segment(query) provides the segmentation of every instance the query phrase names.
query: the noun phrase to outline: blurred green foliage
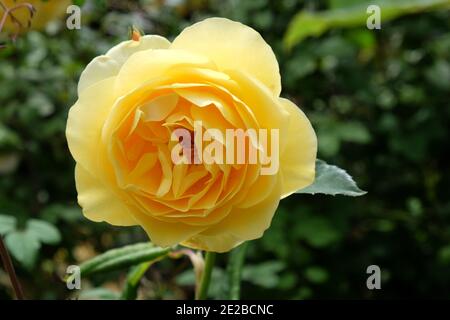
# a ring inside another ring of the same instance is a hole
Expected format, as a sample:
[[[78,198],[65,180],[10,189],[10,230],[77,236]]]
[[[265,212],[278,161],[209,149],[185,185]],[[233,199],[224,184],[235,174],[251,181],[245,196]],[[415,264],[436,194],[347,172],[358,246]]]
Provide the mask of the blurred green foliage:
[[[43,33],[30,32],[0,51],[0,215],[15,217],[14,230],[21,238],[29,234],[29,224],[37,220],[56,227],[61,235],[59,241],[39,241],[32,261],[24,259],[26,248],[19,248],[15,258],[27,296],[37,298],[65,298],[78,293],[68,292],[61,280],[67,265],[76,264],[108,249],[147,240],[140,228],[116,228],[84,219],[76,203],[73,173],[74,164],[67,149],[64,132],[68,108],[75,102],[78,77],[86,64],[94,57],[126,38],[129,25],[134,24],[147,33],[164,35],[171,39],[189,24],[209,16],[222,16],[240,21],[257,29],[273,48],[279,60],[283,82],[283,95],[294,100],[310,118],[319,137],[319,157],[346,169],[369,194],[359,198],[295,195],[283,200],[271,226],[262,239],[250,243],[243,272],[242,298],[333,298],[450,297],[450,173],[448,166],[450,119],[450,12],[445,10],[413,14],[389,21],[382,21],[382,30],[367,30],[365,25],[342,29],[333,26],[317,38],[308,37],[289,51],[284,50],[283,35],[297,12],[320,12],[336,7],[337,0],[262,0],[86,1],[83,5],[82,30],[66,31],[64,22],[51,23]],[[188,258],[180,260],[164,260],[149,268],[139,296],[143,298],[193,298],[193,273]],[[83,298],[118,298],[127,270],[97,276],[84,283]],[[213,276],[212,297],[220,297],[226,289],[224,279],[226,255],[220,255]],[[369,291],[366,287],[366,267],[373,264],[379,265],[382,272],[382,290]],[[6,274],[0,269],[0,299],[12,297]],[[347,1],[349,6],[358,5],[358,0]]]
[[[345,28],[363,26],[367,23],[371,24],[371,19],[367,19],[377,13],[373,9],[373,5],[377,5],[378,12],[381,19],[386,22],[400,16],[435,9],[448,8],[450,4],[450,0],[379,0],[375,2],[371,1],[335,0],[330,1],[330,9],[318,12],[312,12],[308,10],[303,10],[296,15],[292,20],[286,33],[284,41],[287,48],[290,48],[309,36],[318,36],[332,28]]]

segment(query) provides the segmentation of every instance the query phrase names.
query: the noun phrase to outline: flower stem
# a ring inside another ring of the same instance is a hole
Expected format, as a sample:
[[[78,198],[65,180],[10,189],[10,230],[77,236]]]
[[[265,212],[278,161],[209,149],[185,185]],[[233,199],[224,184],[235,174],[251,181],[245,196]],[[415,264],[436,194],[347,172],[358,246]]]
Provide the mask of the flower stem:
[[[207,295],[211,279],[212,272],[215,260],[216,254],[217,253],[211,252],[206,252],[205,259],[205,265],[203,273],[201,279],[200,283],[196,291],[196,300],[205,300],[207,297]]]
[[[25,298],[19,281],[15,272],[15,270],[8,252],[2,238],[2,236],[0,236],[0,254],[3,265],[5,269],[8,274],[15,293],[17,299],[20,300],[24,300]]]
[[[227,268],[229,280],[229,287],[228,298],[231,300],[240,300],[241,281],[242,271],[244,264],[245,256],[248,245],[248,242],[245,242],[236,248],[232,251],[229,256],[228,268]]]

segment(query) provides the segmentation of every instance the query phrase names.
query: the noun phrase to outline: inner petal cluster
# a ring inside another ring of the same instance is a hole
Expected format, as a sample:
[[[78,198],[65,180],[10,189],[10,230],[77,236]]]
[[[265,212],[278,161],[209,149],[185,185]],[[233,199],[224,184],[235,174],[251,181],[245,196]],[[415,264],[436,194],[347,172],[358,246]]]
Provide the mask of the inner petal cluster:
[[[166,221],[180,221],[190,224],[210,224],[218,221],[243,200],[249,184],[258,180],[260,165],[258,161],[250,163],[250,153],[256,153],[264,149],[258,142],[256,136],[243,134],[243,144],[238,141],[239,135],[229,135],[237,130],[243,132],[250,127],[254,129],[259,125],[247,108],[227,92],[216,86],[201,84],[172,84],[157,87],[133,100],[132,106],[117,104],[116,110],[127,113],[118,124],[111,136],[110,147],[110,161],[115,164],[114,169],[119,187],[125,190],[131,201],[145,212],[156,218]],[[238,148],[245,159],[237,159]]]

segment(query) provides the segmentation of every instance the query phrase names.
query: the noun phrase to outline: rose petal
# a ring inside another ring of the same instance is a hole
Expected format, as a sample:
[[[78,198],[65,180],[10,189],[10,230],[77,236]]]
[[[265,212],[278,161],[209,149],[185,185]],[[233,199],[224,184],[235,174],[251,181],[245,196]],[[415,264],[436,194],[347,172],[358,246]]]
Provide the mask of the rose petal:
[[[168,49],[171,44],[168,40],[163,37],[156,35],[145,35],[140,37],[139,41],[130,40],[122,42],[109,50],[106,55],[112,58],[121,66],[123,65],[130,56],[137,52],[150,49]]]
[[[116,85],[119,95],[127,93],[142,86],[146,82],[167,76],[166,72],[172,68],[184,67],[188,66],[195,67],[202,67],[214,69],[214,65],[207,57],[181,50],[172,50],[157,49],[153,50],[148,50],[140,51],[134,54],[124,63],[118,75],[118,80]]]
[[[226,252],[237,246],[243,242],[242,240],[229,233],[220,233],[220,232],[214,235],[210,235],[200,234],[191,238],[188,240],[181,243],[183,245],[195,249],[207,251],[220,252]]]
[[[133,54],[142,50],[155,49],[165,49],[170,46],[170,42],[163,37],[152,35],[148,35],[141,37],[139,41],[135,41],[131,40],[123,42],[112,48],[104,55],[94,58],[87,66],[82,73],[78,85],[78,96],[84,90],[95,83],[112,76],[116,76],[119,72],[120,69],[127,59]]]
[[[165,119],[175,108],[178,102],[178,95],[173,93],[161,95],[144,104],[140,108],[143,113],[143,121],[161,121]]]
[[[305,114],[293,103],[286,99],[280,99],[281,103],[290,114],[290,120],[288,128],[288,140],[285,149],[280,158],[280,170],[282,178],[282,198],[286,197],[298,190],[304,188],[312,183],[315,177],[315,163],[317,151],[317,139],[314,130]]]
[[[242,190],[242,192],[246,192],[246,194],[243,201],[238,204],[237,207],[242,208],[247,208],[252,207],[256,205],[268,197],[272,193],[278,178],[277,175],[260,175],[252,186],[247,186],[246,190]]]
[[[102,128],[107,117],[114,103],[114,96],[111,91],[114,84],[115,78],[111,77],[96,83],[83,91],[75,105],[70,109],[67,122],[66,133],[69,149],[76,162],[80,164],[89,172],[93,175],[98,175],[99,171],[98,163],[98,155],[101,151],[99,146],[103,145],[100,142]],[[102,94],[97,93],[102,92]]]
[[[240,108],[246,107],[250,109],[257,121],[260,128],[267,129],[279,129],[280,133],[280,150],[283,148],[282,144],[287,132],[287,125],[289,121],[289,113],[281,105],[278,98],[274,98],[266,88],[256,79],[251,76],[240,71],[229,71],[229,75],[239,84],[238,88],[228,88],[233,97],[237,97],[238,99],[236,105]]]
[[[78,95],[81,95],[82,92],[94,84],[100,81],[117,75],[120,69],[120,65],[112,58],[105,55],[103,55],[95,58],[89,63],[81,74],[78,85]]]
[[[262,236],[264,232],[270,225],[280,200],[281,185],[281,181],[277,181],[273,191],[268,197],[255,206],[247,208],[233,208],[229,215],[214,226],[202,232],[189,240],[186,243],[200,249],[212,251],[223,252],[230,250],[241,242],[258,238]]]
[[[175,245],[185,240],[202,231],[207,227],[203,226],[193,226],[182,223],[173,222],[175,223],[165,222],[151,217],[141,212],[141,211],[137,209],[132,211],[132,213],[141,226],[142,226],[149,236],[152,242],[158,246],[165,247]]]
[[[220,70],[243,70],[255,76],[271,90],[276,97],[281,93],[281,82],[278,63],[274,54],[271,48],[264,40],[258,32],[251,28],[240,23],[223,18],[210,18],[195,24],[183,30],[179,36],[175,38],[170,49],[185,49],[189,51],[207,56],[214,61]]]
[[[124,204],[122,200],[107,187],[102,184],[98,179],[93,176],[87,171],[77,164],[75,168],[75,174],[76,186],[78,194],[78,201],[83,210],[83,214],[89,219],[98,222],[104,221],[117,226],[130,226],[137,225],[137,222]]]

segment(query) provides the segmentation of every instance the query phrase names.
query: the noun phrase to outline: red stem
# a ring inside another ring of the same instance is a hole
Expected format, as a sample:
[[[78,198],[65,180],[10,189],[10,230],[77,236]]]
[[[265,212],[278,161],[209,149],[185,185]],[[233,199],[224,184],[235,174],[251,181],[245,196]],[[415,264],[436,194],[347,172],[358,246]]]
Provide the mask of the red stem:
[[[0,5],[5,11],[0,21],[0,32],[1,32],[8,16],[12,19],[13,23],[19,26],[19,32],[20,30],[23,26],[21,22],[14,16],[12,12],[17,10],[21,8],[27,8],[29,11],[30,17],[31,19],[34,14],[35,10],[33,6],[31,4],[27,3],[20,3],[11,8],[6,7],[6,5],[4,5],[2,1],[0,1]],[[15,37],[17,34],[16,32]]]
[[[24,300],[25,298],[19,281],[16,274],[12,261],[1,236],[0,237],[0,254],[4,268],[9,276],[12,285],[17,299],[20,300]]]

